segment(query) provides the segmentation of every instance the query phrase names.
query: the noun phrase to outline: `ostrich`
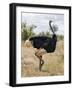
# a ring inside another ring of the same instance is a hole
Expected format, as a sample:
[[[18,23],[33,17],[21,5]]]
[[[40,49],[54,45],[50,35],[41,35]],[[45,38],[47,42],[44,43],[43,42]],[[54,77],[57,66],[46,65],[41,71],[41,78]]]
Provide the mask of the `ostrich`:
[[[39,36],[31,37],[29,40],[31,41],[34,48],[37,48],[37,52],[35,52],[35,54],[39,59],[40,60],[39,69],[41,71],[42,66],[44,63],[43,59],[42,61],[42,55],[45,53],[41,53],[40,49],[41,51],[41,49],[45,49],[47,53],[53,53],[55,51],[56,47],[57,37],[54,30],[53,29],[52,24],[51,26],[52,21],[50,19],[49,23],[50,29],[51,30],[53,34],[52,37],[43,36]]]

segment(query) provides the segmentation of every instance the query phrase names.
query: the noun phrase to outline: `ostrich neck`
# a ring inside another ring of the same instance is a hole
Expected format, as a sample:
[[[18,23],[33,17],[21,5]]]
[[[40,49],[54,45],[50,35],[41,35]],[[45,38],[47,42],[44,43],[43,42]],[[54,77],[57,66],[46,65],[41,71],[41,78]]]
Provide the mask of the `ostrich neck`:
[[[51,25],[51,23],[49,23],[50,29],[52,30],[53,34],[55,34],[53,29]]]

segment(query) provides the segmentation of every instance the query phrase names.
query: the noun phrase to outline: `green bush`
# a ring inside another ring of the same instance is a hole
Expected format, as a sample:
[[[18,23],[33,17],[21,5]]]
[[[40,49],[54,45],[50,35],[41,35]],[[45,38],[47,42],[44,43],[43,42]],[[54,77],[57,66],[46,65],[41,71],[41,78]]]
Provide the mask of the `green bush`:
[[[57,35],[57,40],[64,40],[64,36],[62,35]]]
[[[28,27],[26,23],[22,23],[21,30],[22,28],[21,35],[23,41],[24,39],[24,41],[28,39],[32,36],[36,34],[33,32],[33,28],[35,28],[35,26],[34,25],[30,26],[28,24]]]

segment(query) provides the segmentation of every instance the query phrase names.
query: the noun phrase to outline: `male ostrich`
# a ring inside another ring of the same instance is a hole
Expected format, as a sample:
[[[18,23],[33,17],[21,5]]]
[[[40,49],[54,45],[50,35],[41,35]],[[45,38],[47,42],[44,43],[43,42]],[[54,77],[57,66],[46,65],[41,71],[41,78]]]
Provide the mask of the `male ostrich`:
[[[53,27],[51,25],[52,21],[50,19],[49,24],[50,28],[53,34],[52,37],[43,36],[39,36],[31,37],[29,40],[31,41],[34,48],[37,48],[37,52],[34,54],[39,58],[40,62],[39,69],[41,71],[42,66],[44,63],[43,59],[42,61],[42,57],[43,53],[39,50],[44,49],[45,49],[47,53],[53,53],[54,52],[56,47],[57,37],[54,30],[53,31]],[[40,52],[40,53],[39,54],[39,52]]]

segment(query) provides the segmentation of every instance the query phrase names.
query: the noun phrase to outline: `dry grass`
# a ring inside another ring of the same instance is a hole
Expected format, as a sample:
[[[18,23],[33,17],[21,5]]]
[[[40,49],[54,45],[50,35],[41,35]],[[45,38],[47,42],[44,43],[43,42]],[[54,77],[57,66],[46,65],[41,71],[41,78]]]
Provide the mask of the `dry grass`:
[[[22,58],[21,59],[21,76],[24,77],[30,77],[34,76],[32,77],[39,76],[51,76],[60,75],[64,75],[64,43],[61,39],[61,41],[58,41],[57,44],[56,49],[54,53],[47,53],[43,55],[43,59],[45,63],[42,68],[42,71],[39,71],[39,60],[35,55],[35,48],[32,47],[30,42],[29,41],[28,45],[22,42],[21,53]]]

